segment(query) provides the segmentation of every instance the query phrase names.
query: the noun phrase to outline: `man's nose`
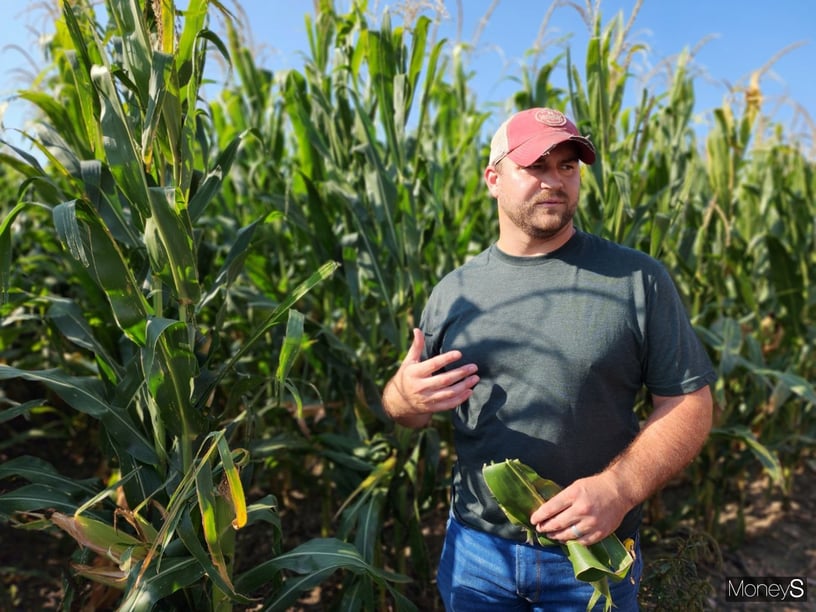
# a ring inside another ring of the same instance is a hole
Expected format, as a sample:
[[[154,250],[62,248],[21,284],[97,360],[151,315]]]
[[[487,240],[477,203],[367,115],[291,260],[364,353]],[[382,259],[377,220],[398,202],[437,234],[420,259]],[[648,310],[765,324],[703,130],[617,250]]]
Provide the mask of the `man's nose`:
[[[563,184],[561,179],[559,175],[555,172],[548,172],[543,175],[540,181],[540,185],[541,189],[547,189],[560,188]]]

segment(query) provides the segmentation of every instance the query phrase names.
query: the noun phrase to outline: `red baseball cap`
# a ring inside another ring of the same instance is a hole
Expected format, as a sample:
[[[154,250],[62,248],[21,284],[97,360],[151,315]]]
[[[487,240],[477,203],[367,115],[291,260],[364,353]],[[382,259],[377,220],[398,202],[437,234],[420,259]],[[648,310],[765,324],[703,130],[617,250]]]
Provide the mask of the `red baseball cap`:
[[[489,165],[493,166],[506,156],[521,167],[530,166],[543,155],[548,154],[556,145],[568,141],[578,144],[579,159],[586,164],[594,163],[596,156],[595,149],[590,140],[580,135],[575,125],[560,111],[548,108],[531,108],[514,114],[499,127],[491,142]]]

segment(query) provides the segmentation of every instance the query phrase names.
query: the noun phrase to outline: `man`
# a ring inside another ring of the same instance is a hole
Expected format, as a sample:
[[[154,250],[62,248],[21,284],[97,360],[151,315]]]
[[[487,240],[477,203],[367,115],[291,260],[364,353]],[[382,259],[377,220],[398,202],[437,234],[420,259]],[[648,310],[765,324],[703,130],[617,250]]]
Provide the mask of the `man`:
[[[565,488],[533,512],[530,518],[538,531],[561,543],[573,539],[590,546],[612,533],[637,541],[641,503],[693,460],[711,428],[712,402],[709,385],[716,379],[710,361],[692,329],[674,285],[664,268],[651,257],[576,229],[573,220],[580,194],[580,162],[595,163],[595,148],[560,111],[538,107],[514,114],[494,135],[484,181],[498,208],[498,242],[444,278],[433,290],[405,359],[383,391],[383,406],[396,423],[415,428],[427,426],[435,413],[451,411],[457,459],[452,480],[452,509],[438,573],[439,589],[447,610],[585,610],[593,587],[578,581],[560,547],[527,545],[522,530],[508,521],[481,477],[483,464],[516,458]],[[619,610],[636,610],[641,566],[639,550],[629,578],[611,585],[612,599]],[[654,410],[641,429],[632,408],[643,386],[649,391]]]

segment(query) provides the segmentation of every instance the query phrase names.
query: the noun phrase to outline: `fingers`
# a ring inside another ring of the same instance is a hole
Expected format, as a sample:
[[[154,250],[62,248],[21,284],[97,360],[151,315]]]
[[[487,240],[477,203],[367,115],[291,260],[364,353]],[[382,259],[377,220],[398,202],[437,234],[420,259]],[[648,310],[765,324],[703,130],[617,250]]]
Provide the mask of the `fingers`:
[[[447,367],[462,359],[462,353],[456,349],[423,361],[423,355],[425,351],[425,337],[420,329],[414,328],[411,344],[398,370],[385,386],[383,393],[383,407],[391,418],[404,425],[415,428],[427,426],[433,413],[450,410],[461,404],[471,396],[473,387],[478,383],[477,367],[474,363],[462,365],[446,371]]]
[[[564,489],[536,509],[531,516],[531,523],[538,525],[546,525],[553,519],[571,507],[573,500],[566,495],[570,492],[566,489]],[[559,526],[559,530],[565,528]]]
[[[429,378],[437,373],[436,386],[447,386],[475,372],[477,368],[473,363],[445,372],[441,372],[445,367],[458,361],[462,358],[462,353],[457,350],[451,350],[426,360],[422,362],[422,357],[425,346],[425,340],[423,332],[417,328],[413,328],[413,341],[402,362],[403,366],[414,366],[413,375],[420,378]]]
[[[587,545],[601,540],[606,535],[599,530],[599,524],[595,514],[587,504],[586,500],[582,500],[574,488],[568,487],[540,506],[533,513],[530,518],[539,533],[544,533],[548,538],[564,543],[571,540]]]
[[[474,374],[457,381],[462,376],[457,376],[452,384],[441,386],[427,392],[426,406],[433,412],[438,412],[451,409],[457,407],[469,398],[472,394],[473,387],[478,383],[479,377]],[[475,371],[475,366],[468,365],[458,369],[464,371]],[[438,382],[443,382],[440,374]]]
[[[398,414],[410,414],[434,413],[452,409],[464,402],[471,396],[473,387],[479,382],[476,364],[465,364],[446,371],[447,367],[462,359],[462,353],[457,350],[452,350],[423,361],[422,359],[425,348],[425,338],[422,330],[414,328],[412,342],[397,373],[389,386],[389,390],[395,390],[402,401],[395,401],[394,395],[389,394],[392,412]]]
[[[632,507],[620,501],[615,493],[604,486],[602,477],[595,476],[575,481],[536,509],[530,516],[530,520],[538,532],[544,534],[549,538],[563,543],[573,540],[585,545],[589,545],[599,542],[618,528],[626,513]]]
[[[424,335],[420,329],[414,327],[413,332],[413,337],[412,342],[402,363],[408,364],[415,363],[419,363],[421,359],[425,344]]]
[[[557,527],[542,529],[541,525],[537,526],[537,530],[545,535],[550,539],[564,543],[573,540],[586,545],[594,543],[603,539],[604,535],[599,532],[596,528],[590,527],[591,519],[586,519],[582,518],[574,522]]]

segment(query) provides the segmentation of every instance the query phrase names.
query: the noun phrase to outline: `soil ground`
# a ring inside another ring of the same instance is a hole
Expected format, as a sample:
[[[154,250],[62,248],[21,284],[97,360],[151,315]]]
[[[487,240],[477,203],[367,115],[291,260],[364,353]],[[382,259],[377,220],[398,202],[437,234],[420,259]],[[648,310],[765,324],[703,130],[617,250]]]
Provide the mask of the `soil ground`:
[[[816,610],[816,529],[812,518],[816,515],[816,468],[804,468],[795,477],[790,495],[784,499],[778,494],[769,497],[760,482],[749,493],[744,513],[746,527],[744,540],[738,545],[716,545],[695,561],[692,571],[708,592],[705,608],[720,610],[733,610],[785,612],[791,610]],[[62,609],[64,581],[71,580],[68,560],[75,548],[73,540],[58,533],[21,530],[0,524],[0,612],[24,612]],[[758,604],[744,605],[725,604],[725,580],[729,576],[800,576],[808,578],[809,605]],[[246,533],[238,552],[244,550],[242,564],[252,564],[254,560],[269,558],[262,533]],[[438,559],[444,528],[445,511],[441,508],[439,513],[430,518],[426,531],[429,554]],[[281,514],[285,532],[293,538],[303,537],[311,527],[302,520],[309,512],[288,511]],[[408,594],[423,612],[441,609],[432,584]],[[644,546],[644,554],[647,570],[663,557],[670,560],[679,558],[677,551],[668,550],[664,542],[657,546]],[[323,611],[321,591],[316,590],[302,600],[296,611]],[[667,601],[644,601],[644,608],[663,610],[682,608]],[[727,524],[738,520],[737,507],[725,508],[722,521]],[[98,599],[94,607],[85,607],[82,611],[114,609],[111,604]]]

